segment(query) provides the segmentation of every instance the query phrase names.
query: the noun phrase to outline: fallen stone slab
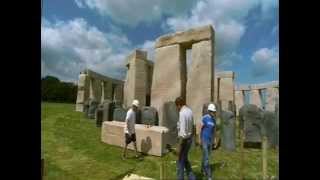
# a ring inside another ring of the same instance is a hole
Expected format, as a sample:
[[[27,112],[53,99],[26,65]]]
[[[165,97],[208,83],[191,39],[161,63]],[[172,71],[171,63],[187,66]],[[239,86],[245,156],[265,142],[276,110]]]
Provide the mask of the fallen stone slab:
[[[165,127],[161,126],[154,126],[148,127],[145,125],[140,124],[136,124],[135,126],[137,146],[137,150],[143,153],[157,156],[161,156],[167,152],[166,145],[168,141],[169,136],[168,135],[169,130]],[[125,122],[111,121],[105,121],[102,126],[101,137],[102,142],[112,145],[118,146],[120,147],[124,147],[125,139],[124,128]],[[131,142],[128,146],[128,149],[134,150],[133,144]]]

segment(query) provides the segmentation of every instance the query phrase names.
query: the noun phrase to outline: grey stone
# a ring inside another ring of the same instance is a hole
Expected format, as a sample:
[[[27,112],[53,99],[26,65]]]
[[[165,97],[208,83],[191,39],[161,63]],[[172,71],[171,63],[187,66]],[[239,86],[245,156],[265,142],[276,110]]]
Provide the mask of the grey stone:
[[[103,105],[103,121],[112,121],[113,107],[113,105],[111,100],[104,100]]]
[[[90,100],[89,103],[88,114],[88,118],[92,119],[96,119],[95,118],[96,109],[98,108],[98,101],[94,100]]]
[[[261,130],[263,126],[263,111],[255,105],[251,104],[249,104],[241,107],[239,111],[239,124],[241,129],[243,129],[245,137],[245,144],[246,142],[253,143],[261,143]]]
[[[153,107],[142,107],[141,109],[142,113],[141,122],[142,124],[158,126],[159,125],[158,118],[157,110]]]
[[[114,109],[113,114],[113,120],[115,121],[119,121],[124,122],[126,117],[126,111],[127,113],[126,109],[125,109],[121,107],[118,107]]]
[[[235,120],[235,116],[233,112],[229,111],[222,111],[221,115],[222,123],[222,147],[226,150],[231,151],[235,151],[236,147],[235,138],[236,140],[236,134],[235,127],[236,129]]]
[[[164,115],[163,122],[162,126],[167,127],[169,130],[168,134],[169,134],[168,144],[172,145],[176,143],[176,139],[178,135],[177,127],[177,123],[179,119],[179,114],[177,110],[176,106],[174,102],[170,101],[171,102],[165,102],[164,105],[164,112],[163,110]]]
[[[101,127],[102,126],[103,118],[103,111],[104,113],[103,105],[101,105],[97,108],[96,113],[96,125],[97,127]]]
[[[276,113],[274,112],[268,111],[264,111],[264,128],[262,128],[262,135],[266,135],[268,140],[268,143],[270,147],[275,147],[276,143],[276,133],[277,129],[276,124]]]

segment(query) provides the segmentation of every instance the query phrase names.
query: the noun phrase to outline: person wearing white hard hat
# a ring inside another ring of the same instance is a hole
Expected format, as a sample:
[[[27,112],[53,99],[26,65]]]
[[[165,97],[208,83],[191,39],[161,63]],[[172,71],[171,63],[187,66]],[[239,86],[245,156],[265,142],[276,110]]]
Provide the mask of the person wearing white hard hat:
[[[202,155],[202,159],[201,170],[206,177],[210,180],[212,179],[212,176],[211,169],[209,161],[212,148],[212,140],[214,137],[214,135],[216,123],[215,116],[216,118],[216,109],[215,105],[211,103],[211,104],[208,105],[208,114],[206,114],[202,117],[201,136],[200,140],[201,138]]]
[[[135,125],[136,117],[136,113],[138,109],[139,105],[139,101],[137,100],[133,100],[132,106],[128,111],[126,115],[124,131],[125,135],[125,145],[123,150],[123,154],[122,158],[125,159],[126,157],[127,146],[132,142],[133,142],[135,150],[136,157],[138,157],[138,155],[136,143]]]

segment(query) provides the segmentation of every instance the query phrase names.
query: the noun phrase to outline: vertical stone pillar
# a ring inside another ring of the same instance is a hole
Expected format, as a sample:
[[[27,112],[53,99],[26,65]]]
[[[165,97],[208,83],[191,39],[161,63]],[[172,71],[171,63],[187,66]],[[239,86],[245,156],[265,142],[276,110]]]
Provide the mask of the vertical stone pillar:
[[[94,81],[90,76],[89,81],[89,98],[91,99],[95,99],[94,92]]]
[[[267,88],[266,91],[266,110],[274,112],[272,111],[275,111],[275,105],[278,98],[278,88],[274,87],[270,87],[272,88]]]
[[[101,102],[100,100],[101,104],[105,99],[105,97],[104,92],[105,94],[104,89],[104,81],[102,81],[101,84]]]
[[[260,90],[258,89],[252,89],[251,92],[250,104],[253,104],[259,107],[260,108],[262,108],[262,104],[260,94]]]
[[[123,99],[123,85],[119,84],[117,84],[114,91],[114,100],[121,103],[122,105]]]
[[[210,40],[206,41],[202,41],[192,45],[192,62],[188,78],[186,89],[186,102],[188,106],[192,109],[195,123],[197,128],[197,135],[200,131],[200,125],[202,114],[202,108],[204,104],[213,101],[214,85],[214,56],[213,51],[214,53],[213,42]]]
[[[89,96],[89,79],[87,75],[85,74],[81,74],[79,75],[78,88],[76,104],[76,111],[83,112],[84,110],[84,102],[88,100]]]
[[[234,73],[232,72],[221,72],[221,75],[218,87],[219,87],[219,97],[217,97],[221,102],[221,107],[224,111],[228,110],[229,103],[230,101],[234,103],[235,99],[234,101]]]
[[[110,81],[105,81],[104,84],[104,98],[107,99],[112,100],[113,95],[112,94],[112,82]]]
[[[153,73],[151,96],[151,106],[156,108],[158,110],[159,120],[159,125],[162,126],[163,122],[163,107],[165,102],[171,101],[175,101],[175,98],[179,96],[183,96],[183,89],[186,89],[183,85],[183,80],[185,75],[182,74],[183,70],[182,71],[183,64],[182,66],[183,60],[185,64],[185,54],[182,47],[178,44],[173,44],[175,45],[171,45],[158,48],[155,49],[155,63]]]
[[[237,117],[239,114],[239,110],[244,104],[244,92],[241,90],[236,90],[235,92],[235,96],[236,112]]]

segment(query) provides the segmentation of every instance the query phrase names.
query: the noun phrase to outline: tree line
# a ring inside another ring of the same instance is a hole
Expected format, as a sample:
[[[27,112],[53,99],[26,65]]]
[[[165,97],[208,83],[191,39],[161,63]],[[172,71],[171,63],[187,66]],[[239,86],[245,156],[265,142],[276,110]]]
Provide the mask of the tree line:
[[[77,93],[77,87],[78,86],[73,83],[60,81],[59,79],[53,76],[47,76],[41,79],[41,97],[42,101],[51,102],[70,103],[76,103]]]

